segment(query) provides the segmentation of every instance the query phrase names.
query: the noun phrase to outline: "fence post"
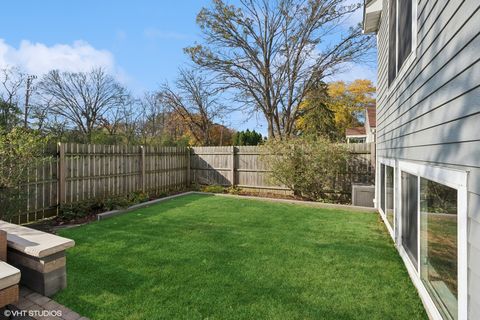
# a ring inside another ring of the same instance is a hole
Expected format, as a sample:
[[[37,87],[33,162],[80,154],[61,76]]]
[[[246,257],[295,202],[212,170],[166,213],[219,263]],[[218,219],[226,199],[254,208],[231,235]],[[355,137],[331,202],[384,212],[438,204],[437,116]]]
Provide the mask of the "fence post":
[[[65,181],[66,183],[65,152],[65,144],[59,142],[58,145],[58,163],[57,167],[58,171],[58,200],[59,204],[63,204],[66,202]]]
[[[232,165],[231,170],[231,184],[233,188],[235,185],[235,146],[232,146],[231,149],[231,161]]]
[[[187,147],[187,168],[186,166],[187,171],[186,182],[186,186],[187,188],[190,187],[191,183],[191,148],[189,147]]]
[[[145,192],[146,188],[145,173],[145,150],[144,146],[140,146],[141,154],[141,176],[142,192]]]

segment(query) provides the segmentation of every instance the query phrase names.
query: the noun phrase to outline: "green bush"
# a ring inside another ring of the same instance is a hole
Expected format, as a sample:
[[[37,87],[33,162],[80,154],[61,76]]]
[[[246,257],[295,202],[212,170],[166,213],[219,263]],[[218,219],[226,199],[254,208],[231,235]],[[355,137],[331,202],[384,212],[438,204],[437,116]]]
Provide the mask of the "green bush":
[[[126,208],[131,205],[132,202],[130,201],[129,197],[121,196],[114,196],[108,198],[103,201],[103,206],[105,210],[105,211],[116,210],[124,208]]]
[[[223,186],[217,185],[211,185],[207,186],[202,186],[200,190],[203,192],[212,193],[223,193],[225,192],[225,188]]]
[[[150,200],[150,197],[148,193],[143,192],[139,191],[140,192],[135,192],[131,194],[130,195],[130,202],[135,203],[142,203]]]
[[[103,199],[96,199],[83,201],[62,205],[59,211],[58,219],[64,221],[70,221],[83,218],[100,213],[113,210],[123,209],[136,204],[148,201],[150,198],[148,194],[141,192],[135,192],[127,195],[118,195]]]
[[[230,194],[236,195],[240,194],[242,190],[240,190],[242,189],[236,186],[231,186],[229,187],[225,190],[225,191]]]
[[[0,129],[0,189],[1,217],[8,220],[12,215],[24,209],[26,200],[26,188],[20,187],[28,180],[29,171],[37,166],[41,166],[43,162],[51,158],[43,154],[47,145],[49,140],[38,132],[22,128],[14,128],[9,131]]]
[[[271,171],[271,178],[275,184],[282,184],[293,190],[295,194],[311,200],[317,201],[329,199],[331,194],[337,192],[336,187],[336,181],[339,174],[345,173],[350,155],[345,145],[332,143],[325,139],[320,137],[310,136],[304,136],[285,140],[268,140],[265,146],[266,151],[263,157],[268,166]]]
[[[89,200],[72,203],[68,204],[64,204],[60,206],[58,217],[61,220],[65,221],[69,221],[81,218],[104,211],[105,206],[101,200],[95,200]]]

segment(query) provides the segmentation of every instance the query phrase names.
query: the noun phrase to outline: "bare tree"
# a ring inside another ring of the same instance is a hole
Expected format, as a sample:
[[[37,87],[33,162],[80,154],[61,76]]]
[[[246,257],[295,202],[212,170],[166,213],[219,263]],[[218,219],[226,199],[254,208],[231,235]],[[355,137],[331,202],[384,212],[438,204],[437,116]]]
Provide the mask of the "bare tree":
[[[144,96],[140,100],[139,106],[141,111],[139,113],[141,121],[141,125],[139,127],[139,133],[142,138],[143,143],[147,144],[147,140],[159,140],[155,137],[162,137],[165,133],[166,124],[167,118],[167,111],[164,104],[162,103],[161,98],[158,92],[145,92]]]
[[[139,107],[140,101],[137,99],[129,99],[126,104],[125,102],[120,109],[122,120],[121,126],[126,138],[126,143],[129,144],[133,143],[134,141],[139,135],[140,128],[143,115]]]
[[[165,107],[180,116],[194,138],[202,145],[211,145],[211,128],[215,121],[222,117],[228,109],[220,100],[220,94],[223,89],[216,85],[215,82],[194,70],[190,70],[180,69],[179,76],[175,83],[175,90],[167,84],[162,85],[158,95]]]
[[[48,116],[49,111],[51,108],[52,100],[51,96],[46,99],[42,99],[44,98],[40,95],[34,96],[39,99],[31,106],[31,113],[30,117],[32,120],[31,126],[36,129],[40,131],[44,131],[48,127],[52,120]]]
[[[106,117],[101,119],[102,127],[106,129],[111,136],[116,140],[119,138],[124,138],[126,143],[129,144],[133,143],[137,135],[138,129],[141,123],[142,113],[141,108],[139,108],[139,103],[138,99],[134,99],[131,95],[127,95],[117,107],[111,109],[106,115]]]
[[[253,106],[255,110],[262,112],[267,120],[269,137],[285,137],[294,134],[299,107],[306,95],[315,84],[336,72],[347,63],[357,61],[374,45],[372,38],[362,35],[360,26],[349,28],[345,26],[345,21],[352,13],[360,8],[361,4],[345,5],[346,0],[240,0],[239,6],[229,5],[221,0],[213,0],[212,8],[203,8],[196,18],[204,35],[204,45],[196,45],[185,49],[195,63],[202,67],[217,73],[224,82],[237,90],[237,100],[247,106]]]
[[[0,128],[6,129],[7,131],[20,124],[21,109],[19,108],[20,94],[24,85],[25,79],[23,74],[19,68],[11,67],[5,67],[0,70]]]
[[[18,67],[5,67],[0,70],[0,98],[7,103],[13,105],[18,106],[20,99],[20,93],[24,85],[25,81],[25,76]]]
[[[92,133],[95,128],[100,125],[100,120],[106,116],[111,109],[121,106],[124,102],[128,95],[124,87],[119,84],[113,77],[109,75],[101,68],[98,68],[86,73],[84,72],[75,73],[71,72],[60,72],[56,70],[50,72],[44,76],[38,87],[45,99],[51,98],[51,105],[49,113],[62,119],[83,133],[87,141],[90,142]]]

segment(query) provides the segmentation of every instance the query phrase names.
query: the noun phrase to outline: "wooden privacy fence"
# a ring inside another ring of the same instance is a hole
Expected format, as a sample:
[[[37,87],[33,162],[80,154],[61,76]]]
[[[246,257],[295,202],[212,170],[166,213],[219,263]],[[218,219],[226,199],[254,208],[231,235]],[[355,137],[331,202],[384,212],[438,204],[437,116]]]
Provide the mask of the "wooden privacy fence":
[[[189,183],[189,149],[185,147],[161,147],[88,145],[68,143],[61,143],[53,150],[49,150],[50,160],[38,166],[32,166],[28,175],[28,181],[22,187],[26,194],[26,203],[20,214],[13,218],[13,222],[22,223],[32,222],[56,215],[59,205],[94,199],[104,199],[111,196],[124,195],[140,191],[156,195],[185,189]]]
[[[269,171],[262,158],[263,148],[255,146],[199,147],[190,148],[175,147],[84,145],[69,143],[61,143],[56,148],[47,150],[51,160],[39,165],[32,165],[27,181],[23,187],[27,195],[27,199],[24,210],[13,221],[19,223],[28,223],[56,215],[59,205],[132,193],[140,191],[156,195],[178,190],[185,190],[192,183],[210,185],[236,186],[246,189],[287,194],[292,192],[284,186],[273,184],[269,178]],[[346,173],[338,177],[336,189],[347,195],[351,194],[351,183],[373,183],[375,157],[373,144],[352,144],[348,146],[354,156]]]
[[[201,184],[213,184],[226,186],[230,186],[234,185],[242,188],[251,189],[255,191],[263,191],[279,193],[292,193],[289,189],[284,186],[273,184],[269,176],[269,171],[266,164],[262,159],[263,150],[261,146],[224,146],[220,147],[192,147],[191,168],[192,181]],[[375,147],[374,143],[367,143],[365,144],[349,144],[348,147],[353,156],[345,173],[338,176],[335,182],[337,190],[349,197],[351,194],[351,187],[352,183],[374,183]]]
[[[188,149],[179,147],[108,146],[102,145],[59,144],[58,160],[59,168],[59,203],[69,203],[98,198],[106,198],[110,196],[127,194],[140,191],[157,194],[185,188],[187,181],[187,171]]]
[[[289,192],[289,188],[273,184],[269,180],[267,166],[261,158],[263,152],[261,147],[255,146],[224,146],[220,147],[192,147],[191,166],[192,181],[204,185],[209,185],[236,186],[244,188],[263,190],[271,190],[279,192]]]
[[[20,224],[35,221],[54,216],[57,214],[58,196],[57,198],[58,187],[57,150],[55,145],[48,147],[45,151],[46,160],[39,163],[32,164],[31,168],[28,170],[26,183],[21,188],[22,192],[25,196],[25,202],[23,208],[20,209],[23,214],[18,215],[13,221]]]

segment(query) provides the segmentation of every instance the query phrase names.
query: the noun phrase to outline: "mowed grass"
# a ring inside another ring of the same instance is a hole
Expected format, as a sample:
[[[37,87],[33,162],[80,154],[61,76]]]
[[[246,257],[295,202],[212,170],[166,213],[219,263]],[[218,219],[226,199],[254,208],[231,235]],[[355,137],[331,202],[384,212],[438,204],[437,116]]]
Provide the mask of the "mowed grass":
[[[106,220],[77,228],[62,230],[59,234],[76,240],[76,246],[67,252],[68,288],[55,296],[55,300],[92,319],[410,319],[427,319],[419,297],[385,229],[374,213],[357,213],[259,201],[200,195],[190,195],[177,198]]]

